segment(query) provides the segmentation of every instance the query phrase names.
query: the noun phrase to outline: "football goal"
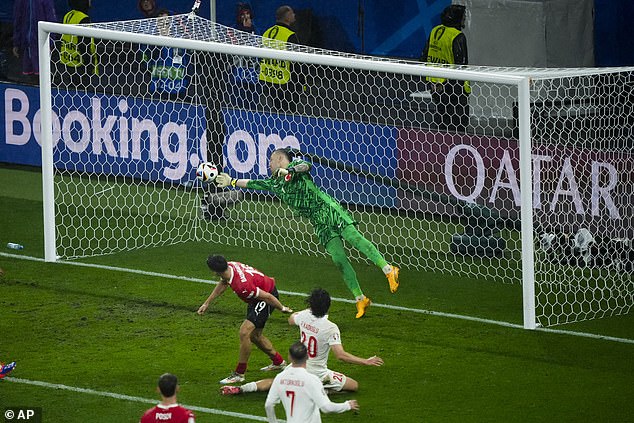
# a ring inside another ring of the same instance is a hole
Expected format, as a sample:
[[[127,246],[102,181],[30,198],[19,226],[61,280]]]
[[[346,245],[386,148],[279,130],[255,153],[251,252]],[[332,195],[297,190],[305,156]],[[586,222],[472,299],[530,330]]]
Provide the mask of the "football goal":
[[[233,245],[317,256],[326,255],[309,223],[266,192],[217,188],[194,178],[197,165],[208,160],[235,178],[269,178],[268,156],[274,149],[287,148],[289,153],[312,163],[311,174],[316,184],[350,210],[362,233],[375,243],[388,260],[406,268],[522,285],[524,327],[532,328],[628,313],[634,302],[634,159],[633,68],[535,69],[443,66],[351,54],[271,41],[226,27],[191,14],[80,26],[40,22],[41,111],[33,118],[41,123],[46,261],[66,260],[197,240],[218,239]],[[365,259],[351,250],[353,260]]]

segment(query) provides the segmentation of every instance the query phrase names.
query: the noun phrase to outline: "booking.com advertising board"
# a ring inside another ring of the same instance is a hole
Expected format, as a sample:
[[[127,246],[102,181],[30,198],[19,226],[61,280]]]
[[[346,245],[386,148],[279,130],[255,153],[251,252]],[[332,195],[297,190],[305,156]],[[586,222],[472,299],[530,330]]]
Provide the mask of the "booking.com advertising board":
[[[352,163],[358,169],[445,195],[449,199],[478,204],[498,210],[504,215],[516,217],[520,206],[519,181],[519,150],[516,140],[472,135],[459,135],[303,116],[280,115],[225,109],[222,114],[225,128],[224,169],[236,178],[263,178],[269,176],[268,157],[275,148],[292,147],[306,153],[339,163]],[[190,183],[194,178],[194,168],[206,153],[204,110],[199,107],[170,102],[156,102],[130,97],[80,93],[56,97],[66,102],[55,101],[54,138],[57,142],[55,161],[58,167],[175,183]],[[544,145],[534,150],[533,157],[533,207],[543,224],[550,225],[552,219],[574,226],[585,224],[616,234],[625,230],[630,237],[633,227],[625,222],[634,212],[634,157],[628,153],[574,149]],[[39,92],[38,88],[0,84],[1,107],[0,114],[0,162],[39,166],[41,162]],[[439,214],[456,214],[443,200],[430,201],[415,194],[316,163],[312,172],[315,182],[336,198],[346,203],[403,208]]]
[[[201,107],[170,102],[157,102],[129,97],[77,92],[71,94],[53,95],[53,139],[56,144],[54,162],[56,167],[72,170],[110,174],[133,178],[179,183],[184,183],[193,179],[193,169],[200,161],[200,142],[205,129],[204,112]],[[39,88],[5,84],[0,84],[3,108],[0,123],[0,130],[4,137],[0,154],[0,161],[17,164],[41,166],[41,118]]]
[[[54,96],[53,133],[55,166],[64,169],[183,184],[193,182],[196,165],[206,156],[205,113],[201,107],[171,102],[157,102],[130,97],[78,92]],[[275,148],[290,147],[338,162],[354,163],[361,169],[394,178],[396,174],[396,129],[391,127],[326,119],[268,114],[227,109],[222,112],[225,124],[224,169],[235,177],[248,178],[263,178],[269,176],[268,157]],[[0,162],[37,166],[41,166],[40,101],[38,88],[0,83],[2,102],[0,132],[5,135],[0,152]],[[317,184],[342,202],[376,206],[396,206],[396,189],[379,184],[351,174],[316,164],[311,172]]]

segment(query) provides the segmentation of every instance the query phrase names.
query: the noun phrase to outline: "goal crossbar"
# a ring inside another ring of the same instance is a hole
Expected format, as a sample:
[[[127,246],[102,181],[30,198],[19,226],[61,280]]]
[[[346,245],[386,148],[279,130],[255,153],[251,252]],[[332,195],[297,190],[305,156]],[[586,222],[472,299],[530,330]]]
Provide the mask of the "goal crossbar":
[[[204,41],[136,33],[131,33],[91,27],[86,25],[75,25],[54,23],[41,21],[39,27],[42,31],[86,37],[90,37],[118,41],[186,49],[215,53],[234,54],[248,57],[273,59],[344,68],[420,76],[444,77],[450,74],[452,78],[482,82],[516,85],[527,77],[523,75],[507,75],[503,73],[488,74],[475,71],[425,65],[421,63],[414,64],[379,60],[370,60],[358,58],[325,55],[299,51],[291,51],[249,46],[227,44],[210,41]]]

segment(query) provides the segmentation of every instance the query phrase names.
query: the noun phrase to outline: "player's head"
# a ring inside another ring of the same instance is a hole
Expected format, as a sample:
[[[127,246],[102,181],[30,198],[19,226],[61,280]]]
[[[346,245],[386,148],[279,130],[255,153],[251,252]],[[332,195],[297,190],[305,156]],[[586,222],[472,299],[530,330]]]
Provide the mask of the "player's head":
[[[466,10],[465,6],[454,4],[456,5],[451,5],[445,8],[441,14],[441,23],[446,26],[451,27],[458,29],[464,28],[465,24]]]
[[[310,294],[307,299],[312,314],[316,317],[321,317],[325,316],[328,312],[329,308],[331,304],[331,299],[329,294],[326,290],[319,288],[315,288]]]
[[[273,151],[271,157],[273,157],[273,155],[279,155],[283,157],[290,162],[294,161],[296,149],[295,151],[292,147],[287,147],[283,148],[279,148]]]
[[[214,254],[208,256],[207,263],[208,266],[211,271],[217,273],[217,274],[225,272],[228,268],[228,263],[225,257],[221,255],[212,255]]]
[[[291,149],[287,148],[282,148],[272,151],[269,161],[269,165],[272,175],[280,168],[285,168],[292,162],[293,158],[293,153]]]
[[[301,342],[297,340],[289,349],[289,356],[293,364],[298,365],[302,365],[306,363],[307,357],[307,349],[305,345]]]
[[[276,11],[276,21],[283,23],[287,25],[291,25],[295,23],[295,14],[292,8],[288,5],[284,5],[279,7]]]
[[[176,376],[169,373],[165,373],[159,377],[158,383],[158,387],[160,392],[162,396],[167,398],[172,397],[176,394],[178,385],[178,380]]]

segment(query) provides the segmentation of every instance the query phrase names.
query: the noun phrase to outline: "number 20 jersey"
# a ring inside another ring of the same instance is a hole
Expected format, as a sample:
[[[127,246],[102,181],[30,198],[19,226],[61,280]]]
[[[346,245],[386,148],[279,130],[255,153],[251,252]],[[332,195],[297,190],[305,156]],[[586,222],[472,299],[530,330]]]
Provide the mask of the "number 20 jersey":
[[[310,309],[306,309],[296,314],[294,320],[300,330],[301,338],[301,342],[306,346],[308,351],[307,370],[311,373],[319,376],[327,370],[327,363],[330,350],[332,345],[341,345],[341,339],[340,331],[337,325],[329,320],[327,315],[319,318],[312,315]]]

